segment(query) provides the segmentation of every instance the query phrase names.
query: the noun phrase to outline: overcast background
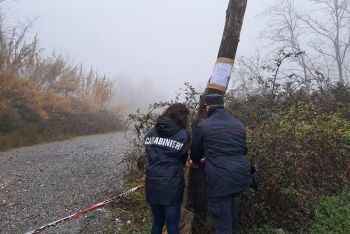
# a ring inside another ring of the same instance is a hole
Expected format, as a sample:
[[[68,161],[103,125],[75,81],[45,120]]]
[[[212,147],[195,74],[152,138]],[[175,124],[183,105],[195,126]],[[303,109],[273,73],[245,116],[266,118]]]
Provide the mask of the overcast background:
[[[100,73],[116,80],[117,92],[124,102],[133,102],[143,100],[152,101],[171,97],[177,89],[182,87],[185,81],[191,82],[195,87],[203,89],[209,77],[217,56],[225,21],[225,16],[228,0],[135,0],[131,1],[119,0],[21,0],[4,2],[3,8],[9,22],[14,23],[35,19],[34,26],[31,31],[38,34],[41,47],[45,48],[45,53],[55,52],[71,59],[78,64],[83,64],[88,70],[91,66]],[[249,0],[244,22],[237,56],[252,54],[258,44],[257,38],[265,24],[262,19],[257,17],[274,0]],[[130,97],[132,92],[137,92],[137,99]],[[140,89],[145,89],[147,93],[139,93]]]

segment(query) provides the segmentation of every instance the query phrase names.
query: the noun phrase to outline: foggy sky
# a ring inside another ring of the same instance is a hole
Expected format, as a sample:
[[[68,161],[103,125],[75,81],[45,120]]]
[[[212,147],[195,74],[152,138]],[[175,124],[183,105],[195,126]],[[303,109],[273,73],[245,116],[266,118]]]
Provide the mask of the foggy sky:
[[[184,81],[189,81],[197,87],[205,87],[216,59],[225,21],[225,16],[228,0],[178,0],[174,1],[166,0],[73,0],[21,0],[17,2],[9,0],[3,6],[7,17],[12,23],[36,18],[32,32],[38,34],[41,47],[45,48],[45,53],[55,52],[73,59],[76,64],[82,63],[86,69],[91,66],[100,73],[116,80],[116,85],[120,84],[140,87],[157,88],[157,92],[149,94],[152,98],[162,98],[172,96],[175,90],[183,86]],[[248,5],[243,26],[238,52],[238,56],[251,54],[256,49],[258,33],[265,27],[262,20],[256,17],[274,0],[248,0]]]

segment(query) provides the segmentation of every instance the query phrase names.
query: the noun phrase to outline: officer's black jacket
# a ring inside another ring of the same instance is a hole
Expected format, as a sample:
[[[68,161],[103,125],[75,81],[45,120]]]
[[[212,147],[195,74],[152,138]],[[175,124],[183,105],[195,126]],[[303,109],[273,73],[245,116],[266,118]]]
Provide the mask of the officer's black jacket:
[[[205,170],[207,185],[207,189],[208,197],[218,197],[236,194],[241,192],[251,185],[252,179],[250,172],[251,167],[245,156],[247,151],[246,146],[246,133],[243,124],[227,113],[223,107],[215,107],[209,111],[208,118],[200,123],[195,130],[192,141],[191,154],[191,158],[194,163],[198,164],[203,156],[206,159]]]
[[[146,171],[146,198],[148,203],[166,206],[180,205],[183,199],[184,185],[184,181],[183,168],[187,159],[190,139],[189,133],[185,129],[181,128],[175,120],[164,117],[158,118],[156,126],[149,131],[144,138],[145,147],[148,158],[148,163]]]

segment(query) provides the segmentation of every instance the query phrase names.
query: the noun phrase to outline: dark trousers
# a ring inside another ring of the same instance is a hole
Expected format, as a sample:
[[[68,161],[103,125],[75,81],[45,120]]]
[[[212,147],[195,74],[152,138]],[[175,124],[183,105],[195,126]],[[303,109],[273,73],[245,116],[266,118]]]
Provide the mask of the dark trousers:
[[[216,234],[230,234],[234,233],[235,226],[237,222],[237,208],[235,203],[235,199],[236,195],[231,195],[229,196],[209,198],[208,201],[208,210],[210,214],[213,218],[215,222],[215,226]]]
[[[164,206],[152,204],[150,204],[150,205],[152,211],[153,219],[152,230],[151,234],[161,234],[163,228],[165,222],[166,224],[168,234],[179,234],[179,227],[181,212],[181,205],[173,206]]]

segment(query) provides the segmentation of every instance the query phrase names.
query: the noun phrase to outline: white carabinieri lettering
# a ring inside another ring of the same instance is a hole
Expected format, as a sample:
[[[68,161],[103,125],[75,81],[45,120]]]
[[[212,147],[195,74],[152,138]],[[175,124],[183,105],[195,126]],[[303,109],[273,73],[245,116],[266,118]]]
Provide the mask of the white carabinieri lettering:
[[[157,145],[164,146],[178,150],[181,150],[184,144],[182,143],[171,139],[158,137],[147,137],[145,140],[144,144],[147,145]]]

